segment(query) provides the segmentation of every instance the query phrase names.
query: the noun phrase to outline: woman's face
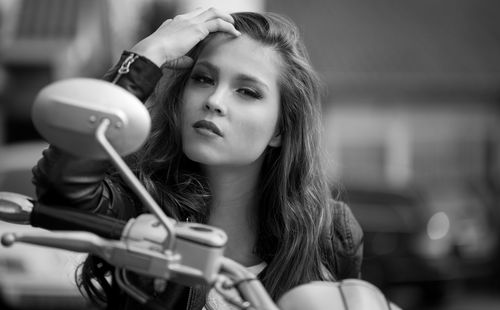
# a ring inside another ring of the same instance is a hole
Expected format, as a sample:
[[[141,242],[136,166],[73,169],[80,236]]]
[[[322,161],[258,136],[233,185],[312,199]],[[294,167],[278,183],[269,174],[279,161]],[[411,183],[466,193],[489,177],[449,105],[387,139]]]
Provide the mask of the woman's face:
[[[183,93],[182,114],[182,137],[184,154],[192,160],[207,165],[229,166],[250,164],[260,157],[268,146],[280,146],[280,139],[277,128],[278,117],[280,110],[280,98],[278,82],[282,60],[276,51],[244,35],[236,38],[225,35],[217,35],[205,46],[193,68],[191,75]]]

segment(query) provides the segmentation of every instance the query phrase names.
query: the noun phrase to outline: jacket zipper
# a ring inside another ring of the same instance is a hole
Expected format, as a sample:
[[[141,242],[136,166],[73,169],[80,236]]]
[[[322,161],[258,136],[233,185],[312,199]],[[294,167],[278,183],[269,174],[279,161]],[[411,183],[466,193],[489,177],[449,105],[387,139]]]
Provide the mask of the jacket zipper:
[[[186,310],[190,310],[192,301],[192,296],[193,288],[189,288],[188,298],[187,299]]]
[[[117,72],[117,74],[113,80],[112,83],[115,84],[117,83],[121,76],[126,74],[129,73],[131,64],[139,57],[138,55],[131,53],[133,54],[128,55],[126,59],[124,60],[119,69]]]

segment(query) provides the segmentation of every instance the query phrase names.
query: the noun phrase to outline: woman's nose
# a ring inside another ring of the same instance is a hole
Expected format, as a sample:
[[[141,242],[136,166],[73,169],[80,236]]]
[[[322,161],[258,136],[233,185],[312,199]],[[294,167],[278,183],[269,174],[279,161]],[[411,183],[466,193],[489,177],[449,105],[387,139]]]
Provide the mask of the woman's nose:
[[[208,98],[207,99],[204,108],[209,111],[211,111],[219,115],[225,115],[226,113],[226,108],[224,102],[223,104],[224,98],[224,91],[220,89],[216,89],[213,93],[212,92]]]

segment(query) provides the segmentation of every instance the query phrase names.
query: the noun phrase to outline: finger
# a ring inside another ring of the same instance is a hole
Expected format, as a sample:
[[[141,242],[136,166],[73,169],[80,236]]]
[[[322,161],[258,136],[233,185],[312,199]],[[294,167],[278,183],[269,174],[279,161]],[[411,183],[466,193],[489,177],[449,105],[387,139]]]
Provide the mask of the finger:
[[[240,36],[241,34],[234,26],[233,24],[227,22],[227,21],[217,18],[218,19],[213,19],[206,22],[205,25],[206,26],[208,31],[211,32],[217,32],[219,31],[224,32],[235,35],[236,36]]]
[[[162,24],[162,26],[165,26],[171,23],[172,21],[172,19],[169,19],[165,20]]]
[[[183,14],[178,15],[179,17],[190,18],[197,16],[205,9],[202,7],[196,7],[196,8]]]
[[[178,58],[171,60],[167,61],[162,65],[165,67],[172,69],[186,69],[192,67],[194,63],[193,59],[185,55]]]
[[[230,14],[226,13],[214,8],[211,8],[204,11],[196,17],[198,19],[202,21],[206,21],[214,19],[219,18],[229,23],[234,24],[234,20],[232,16]]]

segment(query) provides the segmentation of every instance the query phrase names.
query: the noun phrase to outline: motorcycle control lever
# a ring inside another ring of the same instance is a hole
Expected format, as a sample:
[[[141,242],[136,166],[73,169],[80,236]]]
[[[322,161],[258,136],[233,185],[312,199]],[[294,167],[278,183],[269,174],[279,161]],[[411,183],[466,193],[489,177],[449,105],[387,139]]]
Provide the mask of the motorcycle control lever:
[[[22,242],[80,252],[87,252],[100,256],[111,264],[120,267],[148,276],[175,280],[186,285],[203,284],[212,284],[220,268],[220,259],[223,255],[224,247],[227,241],[227,236],[223,230],[210,226],[196,223],[178,222],[174,227],[176,235],[175,252],[164,247],[167,232],[154,215],[148,214],[143,214],[138,217],[130,220],[124,226],[119,240],[112,240],[106,239],[92,232],[76,232],[72,231],[56,232],[37,232],[7,233],[2,236],[2,245],[9,246],[16,242]],[[63,209],[67,219],[66,226],[71,226],[71,219],[70,214],[74,214],[76,220],[81,215],[81,211]],[[54,208],[42,206],[42,210],[48,209],[57,216],[59,208]],[[86,214],[88,219],[94,217],[96,221],[101,220],[98,215]],[[33,213],[39,212],[38,205],[34,204]],[[5,212],[1,212],[0,218],[5,220]],[[0,192],[0,197],[4,194]]]

